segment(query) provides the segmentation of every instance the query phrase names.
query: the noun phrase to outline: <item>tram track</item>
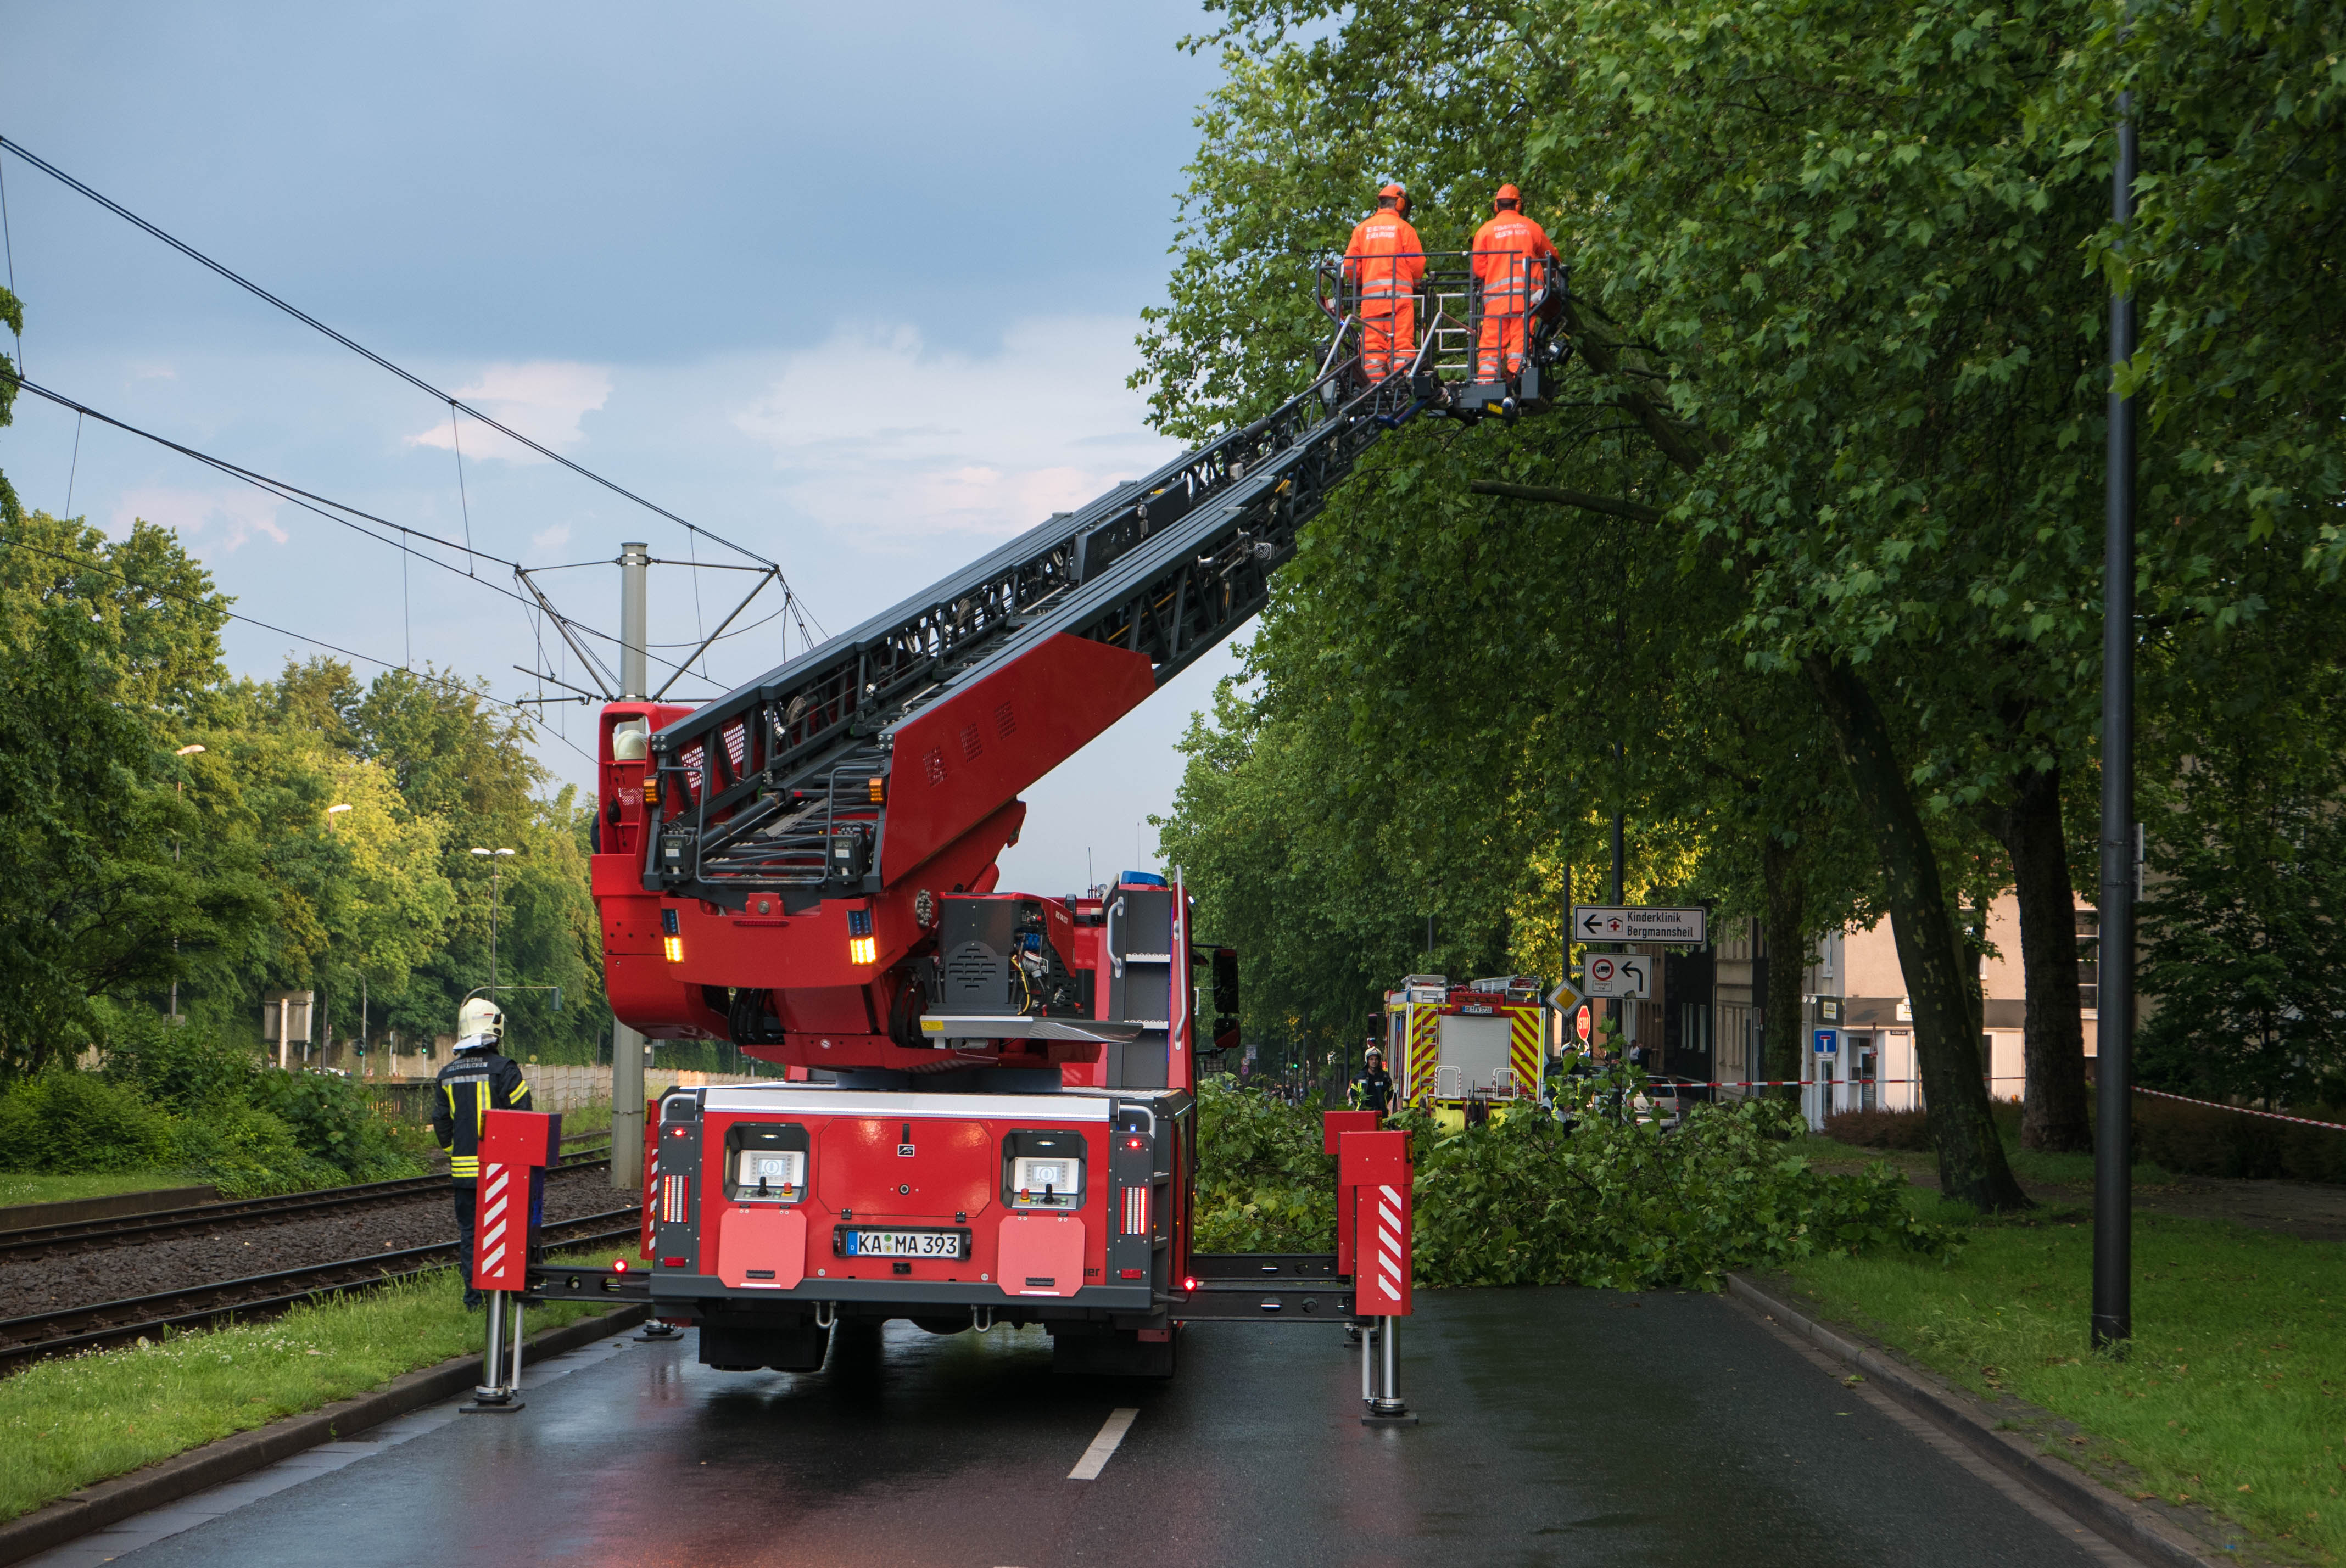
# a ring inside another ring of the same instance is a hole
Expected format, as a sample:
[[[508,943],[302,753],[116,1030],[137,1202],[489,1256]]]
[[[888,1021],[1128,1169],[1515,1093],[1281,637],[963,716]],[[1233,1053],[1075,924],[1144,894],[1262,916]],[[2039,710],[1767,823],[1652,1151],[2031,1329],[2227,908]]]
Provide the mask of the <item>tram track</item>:
[[[12,1263],[86,1253],[195,1234],[217,1234],[314,1218],[342,1211],[428,1198],[446,1193],[450,1177],[440,1174],[250,1199],[220,1201],[102,1219],[68,1222],[0,1231],[0,1263]],[[590,1147],[564,1155],[559,1170],[606,1168],[610,1161],[607,1141],[600,1151]]]
[[[459,1243],[451,1241],[0,1320],[0,1375],[39,1360],[156,1338],[166,1331],[210,1328],[225,1321],[274,1316],[296,1305],[368,1288],[446,1267],[458,1259]],[[547,1249],[625,1243],[631,1250],[640,1236],[638,1209],[628,1207],[545,1224],[539,1232]]]

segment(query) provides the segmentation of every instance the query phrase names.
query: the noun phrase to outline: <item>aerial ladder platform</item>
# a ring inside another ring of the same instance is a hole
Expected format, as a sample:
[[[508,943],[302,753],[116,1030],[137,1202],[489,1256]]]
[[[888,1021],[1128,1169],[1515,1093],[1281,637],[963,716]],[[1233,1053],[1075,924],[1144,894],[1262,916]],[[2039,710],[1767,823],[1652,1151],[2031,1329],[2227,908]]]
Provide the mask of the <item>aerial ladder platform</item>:
[[[1322,263],[1316,282],[1331,326],[1309,384],[1273,411],[1023,535],[860,626],[703,706],[618,700],[601,711],[592,871],[614,1013],[649,1038],[723,1040],[790,1068],[792,1083],[670,1092],[647,1116],[645,1270],[534,1275],[536,1291],[647,1295],[663,1319],[700,1326],[702,1359],[719,1366],[816,1367],[841,1317],[906,1318],[938,1331],[1040,1323],[1067,1369],[1168,1374],[1179,1324],[1212,1318],[1339,1321],[1389,1316],[1406,1296],[1406,1260],[1384,1259],[1382,1306],[1368,1302],[1349,1257],[1216,1259],[1189,1247],[1197,1052],[1236,1038],[1236,956],[1198,940],[1180,880],[1131,873],[1072,897],[1001,891],[994,860],[1023,828],[1021,794],[1258,612],[1305,527],[1382,436],[1418,417],[1514,419],[1544,412],[1570,353],[1559,334],[1569,275],[1552,260],[1526,262],[1522,363],[1503,380],[1475,379],[1482,300],[1468,255],[1432,253],[1418,288],[1421,337],[1408,363],[1372,382],[1361,370],[1359,288],[1341,262]],[[1344,1159],[1392,1203],[1394,1155],[1362,1142]],[[1350,1125],[1343,1139],[1401,1137]]]

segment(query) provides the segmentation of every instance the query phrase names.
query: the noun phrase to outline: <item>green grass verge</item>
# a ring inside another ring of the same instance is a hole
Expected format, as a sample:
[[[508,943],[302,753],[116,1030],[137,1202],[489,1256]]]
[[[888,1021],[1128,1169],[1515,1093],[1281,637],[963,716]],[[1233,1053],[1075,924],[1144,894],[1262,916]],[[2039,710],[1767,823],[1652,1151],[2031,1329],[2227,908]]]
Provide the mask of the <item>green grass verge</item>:
[[[15,1172],[0,1173],[0,1207],[66,1201],[113,1196],[122,1193],[206,1185],[201,1179],[182,1172],[164,1171],[58,1175]]]
[[[566,1137],[587,1132],[609,1133],[612,1124],[612,1107],[609,1101],[605,1100],[563,1111],[563,1134]]]
[[[1802,1261],[1786,1272],[1829,1310],[1972,1390],[2005,1391],[2083,1426],[2168,1499],[2200,1503],[2259,1534],[2332,1563],[2346,1558],[2346,1257],[2338,1246],[2217,1222],[2139,1215],[2134,1233],[2133,1346],[2123,1361],[2087,1350],[2092,1231],[2086,1212],[2047,1210],[2016,1220],[1974,1220],[1967,1247],[1952,1263],[1913,1261],[1897,1252]],[[1916,1207],[1932,1218],[1958,1221],[1971,1211],[1932,1194],[1915,1193]]]
[[[138,1469],[225,1436],[367,1391],[404,1372],[483,1349],[484,1314],[464,1310],[455,1273],[443,1271],[294,1310],[273,1321],[173,1336],[149,1345],[40,1363],[0,1382],[0,1519],[11,1519],[86,1485]],[[600,1306],[562,1302],[532,1308],[525,1320],[531,1334],[595,1314]]]
[[[2053,1154],[2021,1148],[2014,1137],[2004,1139],[2006,1159],[2017,1178],[2030,1185],[2064,1185],[2090,1188],[2095,1179],[2092,1153]],[[1800,1152],[1814,1162],[1837,1166],[1861,1166],[1880,1158],[1912,1175],[1936,1173],[1936,1156],[1932,1151],[1884,1150],[1846,1144],[1821,1135],[1808,1134],[1799,1145]],[[2139,1162],[2134,1167],[2135,1186],[2170,1186],[2179,1178],[2154,1163]]]

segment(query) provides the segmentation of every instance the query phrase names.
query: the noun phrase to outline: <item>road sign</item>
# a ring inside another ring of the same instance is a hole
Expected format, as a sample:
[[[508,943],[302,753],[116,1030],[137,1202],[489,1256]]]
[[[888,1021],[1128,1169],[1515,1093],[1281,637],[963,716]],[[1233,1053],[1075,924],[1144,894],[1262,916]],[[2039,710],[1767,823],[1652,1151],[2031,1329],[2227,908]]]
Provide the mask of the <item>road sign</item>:
[[[1584,963],[1583,992],[1590,996],[1645,999],[1651,997],[1654,961],[1638,954],[1596,953],[1588,955]]]
[[[1818,1054],[1836,1054],[1838,1048],[1838,1030],[1819,1028],[1813,1031],[1814,1053]]]
[[[1548,1005],[1562,1013],[1569,1013],[1579,1006],[1585,994],[1573,985],[1568,977],[1546,995],[1545,1000]]]
[[[1572,940],[1579,942],[1652,942],[1671,945],[1703,946],[1707,940],[1706,911],[1700,907],[1637,906],[1576,906],[1572,912]]]
[[[1576,1027],[1578,1038],[1584,1043],[1589,1041],[1593,1026],[1593,1009],[1584,1002],[1576,1013]]]

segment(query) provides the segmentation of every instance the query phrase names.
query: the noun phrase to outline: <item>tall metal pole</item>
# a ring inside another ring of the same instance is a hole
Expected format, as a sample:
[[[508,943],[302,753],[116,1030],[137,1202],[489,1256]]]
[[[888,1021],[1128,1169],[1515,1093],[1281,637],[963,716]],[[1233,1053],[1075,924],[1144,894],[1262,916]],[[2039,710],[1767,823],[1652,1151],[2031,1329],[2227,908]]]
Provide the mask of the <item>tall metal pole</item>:
[[[1617,811],[1612,815],[1610,841],[1611,863],[1610,901],[1616,906],[1624,904],[1625,864],[1625,816]],[[1617,1025],[1617,1037],[1625,1054],[1627,1043],[1628,999],[1615,997],[1608,1003],[1610,1013]],[[1615,747],[1617,765],[1622,758],[1622,748],[1617,741]],[[1628,943],[1614,944],[1617,951],[1628,952]]]
[[[2135,437],[2133,400],[2120,395],[2116,378],[2135,351],[2135,315],[2131,293],[2123,288],[2113,292],[2110,313],[2110,355],[2113,376],[2106,413],[2105,678],[2103,691],[2102,785],[2094,1262],[2091,1339],[2096,1347],[2122,1346],[2130,1337],[2131,1150],[2130,1122],[2137,880],[2134,773]],[[2113,218],[2122,229],[2131,223],[2137,149],[2128,93],[2118,97],[2117,155],[2113,179]]]
[[[639,1192],[643,1181],[642,1155],[645,1108],[644,1036],[614,1016],[612,1040],[612,1146],[608,1176],[614,1190]],[[643,700],[648,690],[646,649],[648,638],[648,545],[636,541],[621,545],[621,699]]]
[[[647,573],[649,560],[647,544],[637,542],[621,545],[622,597],[620,623],[622,700],[643,700],[649,687],[647,668]]]

